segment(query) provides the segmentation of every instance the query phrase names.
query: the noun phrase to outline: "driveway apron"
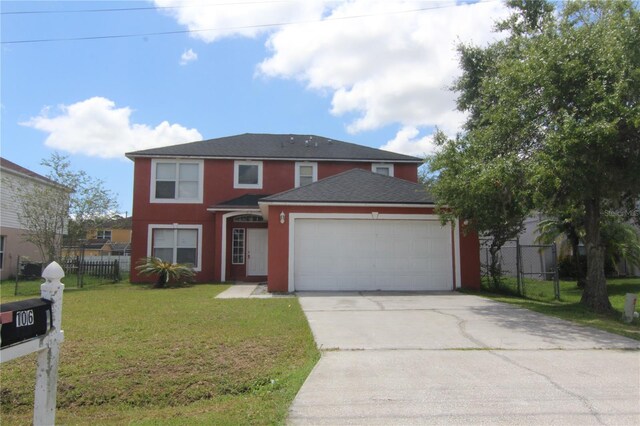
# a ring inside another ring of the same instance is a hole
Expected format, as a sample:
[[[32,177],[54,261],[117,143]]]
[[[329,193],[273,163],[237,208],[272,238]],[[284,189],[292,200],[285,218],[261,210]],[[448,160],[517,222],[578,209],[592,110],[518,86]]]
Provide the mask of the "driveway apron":
[[[288,424],[525,424],[640,425],[640,342],[475,296],[454,293],[430,294],[377,293],[302,293],[297,295],[323,355],[291,405]]]

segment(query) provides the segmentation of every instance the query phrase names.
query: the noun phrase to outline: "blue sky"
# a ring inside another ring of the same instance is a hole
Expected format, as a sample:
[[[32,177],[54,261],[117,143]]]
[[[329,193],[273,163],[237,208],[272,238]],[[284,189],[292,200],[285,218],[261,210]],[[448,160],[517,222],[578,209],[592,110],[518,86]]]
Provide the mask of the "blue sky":
[[[314,134],[419,156],[432,151],[431,134],[436,126],[454,135],[465,117],[455,111],[455,95],[446,89],[459,73],[454,45],[460,41],[482,44],[498,37],[490,31],[493,21],[506,13],[500,1],[489,1],[478,4],[459,4],[453,1],[379,0],[328,1],[318,0],[204,0],[200,2],[157,0],[153,2],[1,1],[1,156],[41,174],[47,171],[38,163],[55,151],[68,155],[74,167],[102,180],[118,197],[121,212],[131,213],[133,164],[122,154],[133,150],[249,132]],[[63,39],[138,34],[132,37],[15,43],[19,41]],[[156,33],[181,32],[170,36]]]

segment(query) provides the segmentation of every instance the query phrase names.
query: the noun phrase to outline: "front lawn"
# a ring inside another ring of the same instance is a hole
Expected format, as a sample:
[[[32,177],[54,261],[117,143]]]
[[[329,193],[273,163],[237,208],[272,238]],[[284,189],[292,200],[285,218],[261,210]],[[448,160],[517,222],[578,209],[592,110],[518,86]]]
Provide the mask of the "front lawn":
[[[554,300],[553,283],[549,281],[542,281],[526,279],[524,287],[525,293],[525,298],[515,296],[517,288],[515,278],[506,278],[503,282],[503,291],[508,294],[494,292],[484,287],[481,294],[495,300],[518,305],[538,312],[598,328],[635,339],[640,341],[640,320],[636,319],[630,324],[624,323],[622,319],[626,293],[640,294],[640,278],[607,279],[607,288],[610,300],[615,312],[610,315],[597,315],[585,309],[580,303],[582,290],[578,288],[575,281],[560,281],[560,301]],[[636,310],[640,309],[639,305]]]
[[[283,423],[290,403],[319,357],[312,335],[296,298],[221,300],[214,297],[228,286],[202,285],[172,289],[157,289],[121,283],[104,285],[88,290],[64,292],[63,325],[65,340],[62,346],[56,423],[62,424],[272,424]],[[0,392],[0,421],[3,425],[31,423],[35,372],[35,355],[2,364],[2,388]],[[2,303],[20,298],[7,297],[3,282]]]

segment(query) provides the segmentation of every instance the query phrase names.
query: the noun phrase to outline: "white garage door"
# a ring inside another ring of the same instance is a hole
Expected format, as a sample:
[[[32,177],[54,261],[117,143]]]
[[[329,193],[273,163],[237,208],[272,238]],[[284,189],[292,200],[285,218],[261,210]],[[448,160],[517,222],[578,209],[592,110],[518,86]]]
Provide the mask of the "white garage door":
[[[442,227],[438,221],[414,220],[388,220],[302,219],[295,220],[294,233],[294,286],[296,291],[349,290],[363,291],[370,290],[451,290],[453,286],[451,231],[450,226]]]

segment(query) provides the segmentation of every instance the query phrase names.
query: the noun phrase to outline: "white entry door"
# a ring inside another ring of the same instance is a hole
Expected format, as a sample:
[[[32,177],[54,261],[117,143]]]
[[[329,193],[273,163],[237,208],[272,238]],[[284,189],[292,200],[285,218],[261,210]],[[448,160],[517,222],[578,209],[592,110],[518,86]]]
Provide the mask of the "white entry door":
[[[246,272],[248,276],[265,276],[268,272],[267,266],[268,252],[267,236],[268,230],[266,229],[247,229],[247,270]]]

